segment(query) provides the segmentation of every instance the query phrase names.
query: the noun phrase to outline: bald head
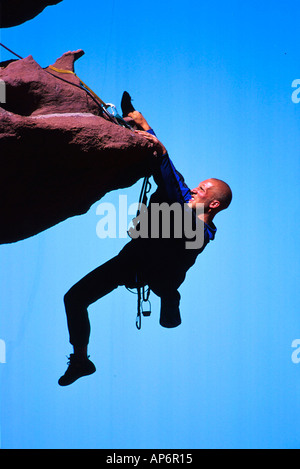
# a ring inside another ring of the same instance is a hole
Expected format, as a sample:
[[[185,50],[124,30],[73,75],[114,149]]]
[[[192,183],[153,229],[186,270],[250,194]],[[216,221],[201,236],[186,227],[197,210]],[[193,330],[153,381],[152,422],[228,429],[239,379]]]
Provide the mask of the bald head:
[[[220,211],[228,208],[231,203],[232,199],[232,192],[230,187],[227,183],[223,181],[218,179],[213,178],[208,180],[213,184],[212,188],[214,193],[214,197],[220,202],[220,207],[218,211]]]
[[[214,178],[212,178],[204,181],[199,184],[199,186],[191,191],[192,196],[189,204],[191,208],[196,208],[197,204],[204,204],[204,211],[206,214],[210,214],[210,218],[214,218],[212,217],[219,212],[228,208],[232,200],[232,192],[230,186],[222,180]]]

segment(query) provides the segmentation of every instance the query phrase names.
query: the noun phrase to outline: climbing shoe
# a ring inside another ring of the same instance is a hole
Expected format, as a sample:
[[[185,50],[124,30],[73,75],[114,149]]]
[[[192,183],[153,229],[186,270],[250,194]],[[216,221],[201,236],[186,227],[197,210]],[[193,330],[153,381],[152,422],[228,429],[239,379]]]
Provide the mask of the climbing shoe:
[[[59,379],[58,384],[61,386],[69,386],[77,380],[82,377],[90,375],[96,372],[96,368],[94,364],[90,361],[88,357],[84,359],[76,357],[73,353],[69,356],[68,368],[63,376]]]
[[[123,115],[123,117],[127,117],[129,113],[136,111],[132,104],[132,99],[128,92],[125,91],[123,94],[121,103],[121,107]]]

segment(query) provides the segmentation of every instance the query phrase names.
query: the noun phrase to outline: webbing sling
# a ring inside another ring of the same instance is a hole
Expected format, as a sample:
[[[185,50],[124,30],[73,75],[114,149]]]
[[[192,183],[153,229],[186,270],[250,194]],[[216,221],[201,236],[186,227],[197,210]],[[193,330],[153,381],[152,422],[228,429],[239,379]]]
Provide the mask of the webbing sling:
[[[65,82],[71,85],[79,88],[86,92],[94,101],[98,106],[101,110],[104,115],[112,122],[123,127],[133,130],[131,126],[116,112],[113,114],[108,111],[109,108],[112,108],[116,110],[116,108],[114,105],[107,103],[107,104],[90,88],[72,71],[59,69],[51,65],[43,69],[52,76]],[[61,74],[71,74],[75,76],[79,81],[80,85],[70,82],[50,72],[47,68]]]
[[[67,74],[71,74],[78,78],[82,86],[88,90],[100,103],[105,108],[111,107],[105,103],[96,93],[92,90],[77,76],[75,72],[72,71],[59,69],[51,65],[48,68],[59,73]]]

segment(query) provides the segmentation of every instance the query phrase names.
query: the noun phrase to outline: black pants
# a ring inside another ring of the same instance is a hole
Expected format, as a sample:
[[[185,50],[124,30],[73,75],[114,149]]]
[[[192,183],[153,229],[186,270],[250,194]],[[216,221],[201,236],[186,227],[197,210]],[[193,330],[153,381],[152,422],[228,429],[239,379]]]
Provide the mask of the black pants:
[[[162,326],[170,328],[178,326],[181,322],[179,309],[180,295],[177,289],[179,285],[175,285],[170,274],[170,270],[166,262],[161,265],[154,273],[153,262],[153,256],[150,257],[152,262],[146,262],[145,255],[149,256],[149,252],[142,243],[135,241],[131,241],[125,247],[117,256],[107,262],[91,272],[71,288],[65,295],[64,300],[70,337],[70,343],[74,346],[83,347],[89,344],[90,328],[90,324],[88,314],[88,307],[92,304],[118,287],[124,285],[130,288],[141,286],[149,285],[153,292],[161,298],[161,315],[160,322]]]

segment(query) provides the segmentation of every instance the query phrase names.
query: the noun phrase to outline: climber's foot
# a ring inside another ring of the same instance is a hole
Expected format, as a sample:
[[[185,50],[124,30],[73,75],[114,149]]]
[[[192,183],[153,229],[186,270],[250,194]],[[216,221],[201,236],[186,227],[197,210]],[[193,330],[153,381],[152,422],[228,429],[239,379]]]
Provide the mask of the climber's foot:
[[[121,107],[123,115],[123,117],[128,117],[129,114],[135,111],[135,109],[132,104],[132,99],[128,92],[126,90],[123,94],[121,103]]]
[[[144,117],[140,112],[135,110],[133,106],[131,101],[132,99],[128,92],[124,91],[121,103],[122,113],[123,111],[123,117],[129,117],[138,125],[141,130],[147,131],[151,129],[151,128],[148,123]]]
[[[58,384],[61,386],[69,386],[80,378],[86,376],[90,375],[96,372],[96,368],[94,364],[90,361],[88,357],[83,359],[71,353],[68,364],[68,368],[63,376],[59,379]]]

